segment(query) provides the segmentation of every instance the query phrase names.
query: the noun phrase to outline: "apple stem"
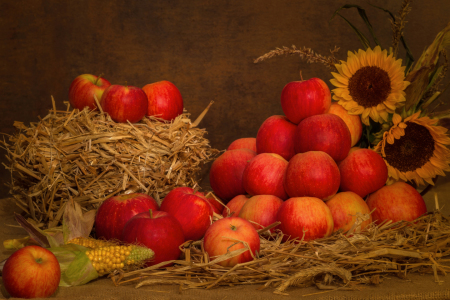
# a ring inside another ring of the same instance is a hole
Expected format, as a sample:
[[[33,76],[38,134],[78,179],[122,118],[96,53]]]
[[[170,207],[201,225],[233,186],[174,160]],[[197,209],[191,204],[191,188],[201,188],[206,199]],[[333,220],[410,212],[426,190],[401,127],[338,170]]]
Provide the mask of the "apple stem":
[[[150,218],[153,219],[153,214],[152,209],[149,209]]]
[[[230,226],[231,230],[235,231],[236,230],[236,226],[232,225],[231,223]]]
[[[101,73],[97,78],[95,82],[94,83],[96,86],[97,84],[100,79],[104,74],[105,73]]]
[[[305,81],[304,80],[302,76],[302,70],[300,70],[300,75],[301,81]]]
[[[125,81],[125,87],[127,87],[128,89],[127,81]]]

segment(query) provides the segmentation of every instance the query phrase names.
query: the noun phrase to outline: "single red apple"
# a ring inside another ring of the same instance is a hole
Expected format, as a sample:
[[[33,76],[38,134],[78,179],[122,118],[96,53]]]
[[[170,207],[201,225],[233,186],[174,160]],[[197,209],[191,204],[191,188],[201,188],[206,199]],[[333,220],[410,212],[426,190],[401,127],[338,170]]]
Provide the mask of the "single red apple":
[[[249,196],[245,195],[238,195],[232,199],[227,203],[225,208],[223,210],[222,215],[225,217],[231,216],[235,217],[239,216],[240,211],[249,198]]]
[[[341,179],[340,188],[341,191],[351,191],[363,198],[370,193],[374,192],[384,186],[388,177],[388,170],[384,161],[380,155],[374,151],[369,149],[359,149],[354,151],[353,151],[343,160],[339,164],[340,175]]]
[[[103,110],[109,114],[112,120],[116,122],[123,123],[129,122],[134,123],[139,121],[146,115],[148,104],[147,96],[143,90],[137,87],[132,86],[110,85],[104,92],[100,101]]]
[[[158,211],[158,204],[151,196],[141,193],[133,193],[122,195],[114,196],[102,202],[97,211],[95,222],[95,228],[97,237],[107,239],[107,240],[114,239],[120,240],[122,235],[123,228],[128,221],[135,215],[139,213],[148,211],[150,208],[154,211]]]
[[[51,296],[57,289],[60,281],[61,273],[59,262],[53,253],[46,249],[39,246],[26,246],[13,253],[6,261],[3,267],[2,273],[3,285],[8,293],[15,298],[43,298]]]
[[[283,202],[280,198],[272,195],[258,195],[250,198],[242,207],[238,216],[241,218],[251,221],[256,230],[262,229],[276,222],[277,213]],[[271,231],[275,231],[276,227],[271,229]]]
[[[243,177],[243,184],[247,193],[251,195],[273,195],[285,200],[288,198],[284,188],[283,183],[288,163],[282,156],[272,153],[261,153],[251,159],[244,170]]]
[[[213,209],[214,213],[218,214],[222,214],[222,212],[224,208],[224,204],[221,203],[212,196],[205,195],[206,199],[211,205]]]
[[[244,170],[247,164],[257,153],[247,149],[237,149],[235,150],[226,151],[215,160],[211,166],[209,176],[211,188],[218,197],[226,203],[234,197],[241,194],[245,194],[246,192],[244,188],[242,178]]]
[[[256,141],[257,153],[274,153],[278,154],[288,161],[295,155],[294,146],[294,140],[296,128],[296,125],[290,122],[285,116],[279,115],[274,115],[265,120],[260,127],[257,134]]]
[[[308,241],[332,235],[334,225],[331,213],[327,205],[323,201],[318,198],[312,197],[295,197],[289,199],[282,204],[278,211],[276,220],[281,222],[279,228],[285,235],[291,239],[297,238],[301,240],[304,235],[304,241]]]
[[[310,78],[312,79],[301,81],[296,81],[288,83],[283,89],[281,95],[281,104],[283,112],[290,121],[295,124],[299,124],[304,119],[311,116],[325,113],[329,110],[331,103],[331,94],[329,89],[325,82],[318,78]]]
[[[88,74],[84,74],[76,77],[72,82],[69,88],[69,101],[72,107],[81,110],[87,106],[92,110],[97,107],[94,97],[94,95],[96,96],[98,101],[100,101],[104,91],[107,88],[111,85],[109,81],[99,76]]]
[[[413,221],[427,212],[426,204],[419,192],[409,184],[400,181],[390,185],[386,185],[375,192],[369,195],[366,201],[368,206],[371,211],[375,209],[375,211],[371,214],[374,221],[379,224],[386,220],[391,220],[395,222],[403,220],[406,221]]]
[[[183,100],[180,92],[176,86],[172,83],[168,81],[160,81],[154,83],[148,84],[143,87],[143,89],[146,94],[148,98],[148,110],[146,115],[151,116],[155,116],[161,118],[165,120],[170,121],[174,119],[179,115],[183,113]]]
[[[372,217],[368,206],[364,200],[359,196],[352,192],[340,192],[331,198],[326,204],[329,208],[333,217],[334,225],[334,232],[341,229],[346,232],[352,228],[358,218],[357,213],[364,215],[369,213],[369,219],[361,223],[361,231],[370,224],[372,223]]]
[[[251,151],[257,152],[256,147],[256,138],[251,137],[249,138],[241,138],[234,141],[228,146],[227,150],[246,149],[253,150]]]
[[[168,213],[177,219],[183,229],[183,233],[186,240],[200,240],[204,235],[208,227],[210,226],[214,211],[212,206],[202,192],[195,192],[191,187],[177,187],[170,191],[163,200],[161,204],[160,210]]]
[[[336,115],[342,118],[342,119],[346,124],[350,132],[351,136],[351,146],[353,147],[360,140],[362,133],[363,127],[362,129],[362,124],[361,119],[359,115],[353,115],[349,114],[347,110],[337,103],[332,103],[328,112],[328,113]]]
[[[155,254],[154,259],[151,261],[146,263],[147,266],[154,265],[167,261],[178,259],[181,253],[179,246],[185,242],[185,240],[182,227],[177,220],[166,212],[149,210],[145,212],[137,214],[126,223],[122,233],[122,240],[127,243],[133,244],[137,243],[145,246],[153,250]]]
[[[329,155],[324,152],[318,151],[310,151],[308,152],[296,154],[289,162],[286,172],[284,183],[285,190],[290,197],[303,197],[307,196],[321,198],[319,199],[327,200],[337,193],[340,183],[339,169],[336,163]]]
[[[294,148],[296,153],[301,153],[309,151],[322,151],[327,153],[336,161],[343,160],[347,155],[351,147],[351,137],[350,132],[346,124],[339,116],[332,114],[321,114],[308,117],[299,123],[295,133]]]
[[[218,263],[220,265],[226,267],[232,267],[239,263],[244,263],[252,260],[254,255],[256,257],[256,252],[260,250],[260,239],[258,234],[250,222],[244,219],[237,217],[227,217],[219,220],[213,223],[208,229],[205,235],[203,243],[204,250],[207,252],[212,260],[216,257],[245,247],[244,242],[249,246],[250,249],[234,257]]]

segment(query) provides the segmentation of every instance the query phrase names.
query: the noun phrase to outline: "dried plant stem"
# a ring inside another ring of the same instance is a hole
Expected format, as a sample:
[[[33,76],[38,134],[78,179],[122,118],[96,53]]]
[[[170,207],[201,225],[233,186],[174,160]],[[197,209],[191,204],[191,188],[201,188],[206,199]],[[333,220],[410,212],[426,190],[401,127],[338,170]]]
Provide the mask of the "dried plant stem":
[[[406,17],[411,10],[410,3],[411,5],[412,0],[403,0],[402,5],[398,13],[398,16],[395,17],[395,20],[391,20],[391,24],[393,35],[393,42],[392,46],[394,57],[397,57],[398,51],[398,47],[401,37],[402,37],[404,28],[407,22]]]

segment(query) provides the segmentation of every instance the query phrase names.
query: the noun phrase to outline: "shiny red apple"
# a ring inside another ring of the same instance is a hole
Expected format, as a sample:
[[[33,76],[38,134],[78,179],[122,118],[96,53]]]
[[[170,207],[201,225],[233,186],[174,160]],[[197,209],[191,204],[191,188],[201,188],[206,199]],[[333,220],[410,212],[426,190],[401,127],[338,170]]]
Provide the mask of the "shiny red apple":
[[[251,197],[243,206],[238,216],[251,222],[252,224],[257,230],[262,229],[276,222],[276,217],[279,209],[283,203],[283,200],[278,197],[271,195],[259,195]],[[272,228],[271,231],[273,231],[277,228]]]
[[[207,229],[211,225],[214,209],[203,193],[194,191],[191,187],[177,187],[170,191],[163,200],[161,204],[160,210],[166,212],[176,218],[180,224],[183,230],[184,236],[186,240],[200,240],[204,235]]]
[[[372,217],[368,206],[364,200],[359,196],[352,192],[339,192],[328,201],[326,201],[326,204],[330,210],[333,217],[334,225],[334,232],[341,229],[346,232],[352,228],[355,223],[358,219],[358,212],[361,218],[363,214],[364,215],[368,215],[369,217],[366,221],[362,221],[360,228],[361,230],[368,226],[368,225],[372,223]]]
[[[239,263],[244,263],[252,260],[255,255],[256,257],[256,252],[260,250],[260,239],[256,230],[249,221],[238,217],[227,217],[219,220],[215,222],[208,228],[203,241],[204,250],[209,254],[210,260],[214,259],[218,256],[246,247],[243,242],[244,242],[249,246],[249,250],[231,258],[220,262],[218,264],[224,267],[232,267]]]
[[[134,244],[141,244],[153,250],[155,254],[154,259],[146,263],[147,266],[154,265],[167,261],[178,259],[181,253],[180,246],[185,240],[181,226],[177,220],[166,212],[149,210],[145,212],[137,214],[126,223],[122,233],[122,240],[127,243]]]
[[[300,240],[308,241],[332,235],[334,225],[332,215],[328,207],[321,199],[313,197],[295,197],[289,199],[283,203],[279,209],[276,220],[281,222],[279,228],[285,235],[291,239],[297,238]]]
[[[151,116],[155,116],[162,119],[169,121],[173,120],[179,115],[183,113],[183,107],[184,109],[183,100],[181,94],[177,87],[172,83],[165,80],[145,85],[142,89],[146,93],[148,100],[148,110],[146,115]]]
[[[46,249],[39,246],[26,246],[13,253],[6,261],[3,267],[2,276],[3,286],[10,295],[15,298],[41,298],[50,297],[57,289],[60,281],[61,273],[59,262],[53,253]]]
[[[133,86],[111,85],[104,92],[100,101],[103,110],[109,114],[112,120],[116,122],[123,123],[129,122],[134,123],[140,121],[147,113],[148,102],[146,94],[142,89]]]
[[[250,196],[244,195],[238,195],[232,199],[227,203],[225,208],[223,210],[222,215],[225,217],[231,216],[235,217],[239,216],[240,211],[245,203],[246,203]]]
[[[256,152],[256,138],[251,137],[249,138],[242,138],[234,140],[228,147],[227,150],[244,149],[248,149],[253,151]]]
[[[113,196],[102,202],[97,211],[95,222],[95,229],[97,238],[103,238],[108,240],[113,239],[121,240],[123,228],[128,221],[134,216],[139,213],[148,211],[150,208],[154,211],[158,211],[158,204],[151,196],[141,193],[132,193],[123,195]]]
[[[265,153],[274,153],[278,154],[288,161],[295,155],[294,146],[294,140],[296,125],[290,122],[285,116],[279,115],[274,115],[265,120],[261,125],[257,133],[256,142],[257,152],[258,154]]]
[[[358,149],[353,151],[343,160],[339,164],[340,175],[341,179],[340,188],[341,191],[351,191],[363,198],[369,194],[376,191],[385,185],[388,175],[387,167],[384,161],[380,155],[374,151],[369,149]]]
[[[331,93],[326,83],[322,80],[318,78],[312,78],[308,80],[289,82],[283,89],[281,95],[281,105],[284,113],[291,122],[295,124],[299,124],[304,119],[311,116],[325,113],[329,110],[331,103]]]
[[[339,188],[340,182],[339,168],[333,159],[329,155],[324,152],[318,151],[310,151],[308,152],[296,154],[289,162],[286,172],[284,183],[284,187],[287,193],[291,197],[316,197],[325,200],[329,199],[336,194]]]
[[[242,179],[244,170],[247,164],[256,154],[256,153],[248,149],[238,149],[226,151],[215,160],[211,166],[209,176],[211,187],[217,197],[218,196],[225,204],[230,200],[238,195],[246,193]]]
[[[262,153],[257,155],[248,162],[243,174],[243,184],[247,193],[251,195],[274,195],[284,200],[288,198],[288,196],[284,188],[283,183],[288,163],[282,156],[272,153]]]
[[[369,195],[366,201],[368,206],[371,211],[375,209],[375,210],[372,214],[373,220],[379,224],[384,221],[391,220],[395,222],[403,220],[406,221],[413,221],[427,212],[426,204],[419,192],[409,184],[400,181],[393,184],[384,186],[375,192]]]
[[[338,116],[342,118],[342,119],[346,124],[350,132],[351,136],[351,145],[352,147],[356,145],[360,139],[362,134],[362,129],[363,131],[361,119],[359,115],[353,115],[349,114],[347,110],[337,103],[332,103],[328,112],[328,113],[337,115]]]
[[[301,153],[309,151],[322,151],[327,153],[336,161],[343,160],[347,155],[351,147],[351,134],[346,124],[339,116],[332,114],[323,114],[307,117],[298,124],[295,134],[294,148],[296,153]]]
[[[88,74],[84,74],[76,77],[72,82],[69,88],[69,101],[72,107],[81,110],[86,106],[92,109],[96,109],[97,105],[94,98],[94,94],[96,96],[98,101],[100,101],[104,91],[107,88],[111,85],[109,81],[99,76]]]

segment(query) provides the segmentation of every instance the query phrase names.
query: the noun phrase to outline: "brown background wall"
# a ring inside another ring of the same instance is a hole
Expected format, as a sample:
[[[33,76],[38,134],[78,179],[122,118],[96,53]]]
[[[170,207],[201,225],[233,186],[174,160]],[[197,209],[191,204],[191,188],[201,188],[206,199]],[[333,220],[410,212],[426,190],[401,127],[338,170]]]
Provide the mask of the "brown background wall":
[[[186,108],[194,120],[212,99],[215,103],[200,126],[208,130],[212,147],[224,150],[235,138],[255,136],[261,123],[271,115],[283,113],[279,101],[281,91],[285,84],[298,79],[301,69],[305,78],[318,77],[329,83],[331,75],[323,65],[308,64],[297,57],[280,57],[258,64],[252,63],[255,58],[277,47],[283,46],[312,47],[316,52],[326,55],[336,46],[341,47],[337,58],[346,59],[347,50],[357,50],[361,44],[348,26],[340,17],[328,22],[335,9],[350,1],[308,0],[290,0],[218,1],[208,0],[186,1],[165,0],[149,1],[65,1],[45,0],[8,1],[0,0],[0,132],[12,134],[14,120],[28,123],[46,115],[51,105],[50,95],[54,95],[58,108],[63,108],[71,81],[78,75],[86,73],[96,74],[105,73],[104,77],[114,84],[127,84],[141,87],[145,84],[167,79],[177,85],[183,96]],[[404,35],[416,58],[449,21],[450,0],[422,1],[413,2]],[[364,7],[383,46],[388,47],[391,43],[391,33],[387,13],[371,8],[367,1],[352,1]],[[386,8],[396,14],[402,1],[373,0],[372,4]],[[355,10],[347,10],[342,13],[362,29],[363,25]],[[8,175],[2,167],[0,177],[7,181]],[[2,185],[2,195],[7,196]]]

